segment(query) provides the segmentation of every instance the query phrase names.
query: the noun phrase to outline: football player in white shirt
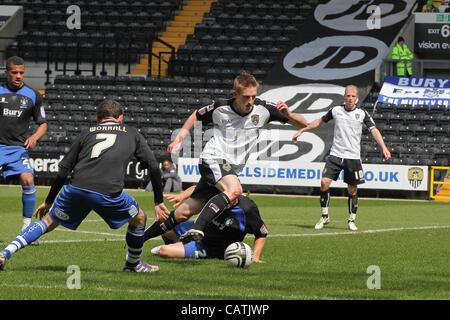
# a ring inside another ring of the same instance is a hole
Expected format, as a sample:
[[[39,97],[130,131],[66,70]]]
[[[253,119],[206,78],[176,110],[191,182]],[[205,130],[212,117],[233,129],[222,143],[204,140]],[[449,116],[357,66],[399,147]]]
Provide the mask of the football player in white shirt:
[[[329,189],[332,181],[337,180],[342,170],[344,170],[344,181],[348,186],[348,208],[349,212],[348,227],[352,232],[358,230],[355,222],[358,205],[357,189],[357,185],[364,183],[364,176],[360,156],[360,147],[363,123],[367,127],[373,137],[380,147],[384,158],[387,160],[391,158],[390,152],[386,146],[380,132],[376,127],[372,117],[365,111],[357,107],[358,99],[358,89],[355,85],[350,85],[345,88],[344,99],[344,105],[333,107],[322,117],[308,124],[308,126],[299,130],[293,137],[294,142],[304,132],[312,131],[333,119],[335,119],[333,143],[322,174],[320,193],[320,199],[322,215],[314,229],[321,229],[330,222],[330,219],[328,210],[330,198],[330,194]]]
[[[257,98],[257,94],[259,85],[254,76],[246,72],[242,72],[234,79],[233,94],[233,99],[219,100],[194,112],[185,122],[180,132],[168,147],[168,153],[174,153],[180,148],[185,138],[194,126],[196,121],[201,120],[203,124],[213,123],[214,135],[205,146],[200,156],[199,166],[201,178],[190,198],[172,212],[166,221],[157,221],[146,231],[149,238],[156,237],[173,228],[178,224],[189,219],[194,214],[201,212],[191,229],[180,237],[181,242],[200,241],[203,237],[203,231],[208,223],[218,216],[227,208],[234,205],[243,191],[238,177],[245,165],[247,159],[257,143],[260,130],[273,120],[283,123],[288,122],[298,128],[306,127],[307,123],[306,119],[302,115],[291,112],[285,102],[280,101],[275,104]],[[222,192],[206,201],[198,195],[210,188],[216,188]]]

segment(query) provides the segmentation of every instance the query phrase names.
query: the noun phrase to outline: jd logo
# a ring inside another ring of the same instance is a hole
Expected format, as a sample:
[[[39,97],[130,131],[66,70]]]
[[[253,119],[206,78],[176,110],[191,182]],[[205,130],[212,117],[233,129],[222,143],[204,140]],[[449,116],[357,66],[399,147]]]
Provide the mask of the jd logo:
[[[319,38],[294,49],[287,54],[283,62],[284,68],[290,73],[297,77],[312,80],[334,80],[351,78],[375,69],[385,53],[388,49],[385,43],[377,39],[363,36],[330,36],[332,37]]]
[[[249,162],[258,160],[279,161],[288,161],[295,160],[308,162],[317,160],[325,150],[325,143],[321,135],[319,130],[313,133],[309,132],[305,133],[300,139],[303,143],[292,143],[292,137],[296,131],[288,126],[281,126],[277,124],[272,124],[268,127],[272,130],[264,130],[260,135],[257,148],[257,152],[251,154],[248,160]],[[333,106],[343,104],[344,87],[331,84],[322,84],[312,83],[308,84],[280,87],[268,90],[261,93],[260,98],[268,101],[274,101],[283,100],[289,105],[292,112],[300,113],[304,115],[309,123],[310,122],[322,116]]]
[[[321,24],[334,30],[347,31],[365,31],[378,28],[373,28],[373,25],[383,28],[391,26],[401,22],[408,17],[410,11],[416,1],[404,0],[331,0],[324,4],[318,5],[314,13],[315,19]],[[378,20],[375,24],[373,22],[374,17]],[[374,10],[375,6],[378,9]]]

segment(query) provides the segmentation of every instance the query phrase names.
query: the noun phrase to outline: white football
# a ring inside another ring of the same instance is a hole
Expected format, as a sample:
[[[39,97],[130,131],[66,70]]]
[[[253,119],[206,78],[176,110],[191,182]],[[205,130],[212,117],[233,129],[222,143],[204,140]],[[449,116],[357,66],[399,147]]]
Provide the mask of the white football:
[[[227,247],[224,254],[224,259],[228,265],[235,267],[245,268],[249,267],[252,262],[252,258],[253,254],[251,247],[245,243],[241,242],[234,242]]]

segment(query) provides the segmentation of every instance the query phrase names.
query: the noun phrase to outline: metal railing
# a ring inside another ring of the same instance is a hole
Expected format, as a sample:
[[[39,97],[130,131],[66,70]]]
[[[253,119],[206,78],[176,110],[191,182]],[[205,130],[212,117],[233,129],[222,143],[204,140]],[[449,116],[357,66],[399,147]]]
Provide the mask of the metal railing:
[[[430,173],[430,200],[439,200],[450,201],[450,167],[444,166],[432,166]],[[445,188],[445,194],[442,194]]]
[[[154,42],[159,42],[168,48],[169,48],[170,51],[163,51],[158,54],[153,53],[153,44],[150,49],[148,69],[148,76],[152,76],[152,65],[153,57],[156,57],[158,60],[158,77],[161,77],[161,71],[162,63],[166,63],[168,66],[168,75],[171,76],[173,75],[172,65],[170,62],[171,59],[175,57],[176,51],[175,47],[160,38],[156,38]],[[169,60],[165,60],[163,56],[167,54],[171,54]]]
[[[383,84],[384,78],[388,75],[396,75],[396,68],[395,64],[399,62],[412,63],[412,76],[421,78],[426,77],[426,70],[432,69],[439,70],[448,70],[448,74],[450,75],[450,60],[419,59],[407,60],[403,60],[383,59],[383,60],[379,68],[379,79],[375,80],[381,84]]]

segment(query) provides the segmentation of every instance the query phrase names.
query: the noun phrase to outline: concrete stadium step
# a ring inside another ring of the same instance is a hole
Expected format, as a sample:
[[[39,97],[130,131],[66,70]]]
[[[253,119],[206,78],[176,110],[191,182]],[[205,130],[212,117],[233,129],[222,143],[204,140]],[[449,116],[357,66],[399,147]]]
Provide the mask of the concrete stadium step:
[[[217,0],[188,0],[175,18],[168,25],[160,38],[164,41],[172,45],[177,50],[179,46],[185,43],[188,35],[194,33],[196,24],[201,22],[205,14],[211,10],[211,4]],[[132,73],[139,72],[143,72],[143,70],[148,70],[148,65],[149,61],[148,57],[143,57],[138,65],[133,69]],[[161,52],[169,51],[170,49],[161,43],[155,42],[151,52],[157,55]],[[158,76],[158,59],[152,59],[152,76]],[[167,76],[168,67],[167,63],[162,63],[161,68],[162,76]],[[170,58],[170,54],[165,54],[163,59],[167,60]]]

